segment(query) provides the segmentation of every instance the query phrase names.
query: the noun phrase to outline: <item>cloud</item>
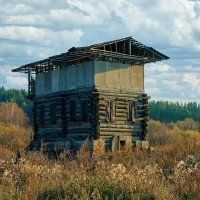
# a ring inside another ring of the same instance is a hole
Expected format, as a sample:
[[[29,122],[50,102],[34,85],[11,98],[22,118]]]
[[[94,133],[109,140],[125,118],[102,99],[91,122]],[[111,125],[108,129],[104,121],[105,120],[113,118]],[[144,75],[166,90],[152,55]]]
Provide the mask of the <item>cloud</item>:
[[[8,76],[6,76],[6,83],[5,88],[13,88],[13,86],[18,89],[27,89],[27,78],[25,77],[16,76],[18,77]]]
[[[155,79],[147,77],[146,79],[145,77],[145,85],[156,85],[156,83],[157,83]]]
[[[155,73],[158,72],[167,72],[172,70],[172,67],[168,65],[163,63],[159,64],[158,64],[152,63],[154,64],[150,64],[146,66],[146,70],[149,72]]]
[[[173,90],[172,91],[178,92],[182,90],[182,86],[180,85],[179,84],[177,80],[163,80],[163,84],[167,86],[165,87],[169,90]]]
[[[184,82],[191,88],[189,89],[195,93],[200,93],[200,78],[197,74],[191,73],[186,73],[188,74],[183,74],[183,82]]]
[[[21,0],[21,3],[12,1],[9,1],[9,4],[8,1],[4,1],[2,0],[0,5],[1,5],[0,8],[0,12],[2,16],[5,15],[15,15],[20,13],[23,14],[27,14],[31,12],[35,12],[35,8],[30,5],[24,2],[24,4]]]
[[[137,40],[162,52],[170,57],[171,60],[145,65],[145,84],[147,92],[157,98],[182,99],[191,99],[199,100],[199,84],[200,77],[199,73],[200,59],[200,1],[176,0],[172,1],[164,0],[148,0],[144,1],[138,0],[104,0],[100,1],[88,0],[57,0],[56,3],[51,0],[36,0],[27,2],[26,0],[0,0],[0,84],[5,84],[9,87],[16,87],[11,77],[18,77],[19,81],[18,87],[23,86],[25,82],[25,75],[12,73],[11,74],[10,70],[21,65],[48,57],[49,56],[65,52],[72,46],[83,46],[128,36],[132,36]]]
[[[182,67],[176,67],[172,65],[167,65],[163,62],[159,67],[159,63],[148,66],[145,70],[145,84],[146,92],[155,99],[165,99],[163,100],[169,99],[174,101],[176,99],[182,101],[198,101],[199,97],[200,97],[199,92],[200,94],[200,78],[199,69],[195,68],[190,65]],[[163,71],[158,68],[162,68],[163,66]]]
[[[81,30],[76,29],[69,31],[70,30],[53,31],[49,29],[32,27],[30,26],[26,27],[12,26],[3,26],[5,27],[0,27],[0,39],[8,40],[12,40],[20,42],[29,43],[36,45],[42,46],[46,46],[59,45],[59,46],[65,42],[77,44],[82,34]],[[70,37],[71,41],[68,41]]]
[[[146,94],[151,94],[151,96],[156,97],[157,97],[157,94],[160,93],[159,87],[158,89],[157,87],[149,88],[148,87],[144,90],[148,93]]]
[[[27,79],[26,75],[17,73],[13,73],[10,71],[14,68],[12,66],[8,66],[6,65],[0,68],[0,86],[5,86],[3,87],[7,89],[12,88],[23,89],[27,89]]]

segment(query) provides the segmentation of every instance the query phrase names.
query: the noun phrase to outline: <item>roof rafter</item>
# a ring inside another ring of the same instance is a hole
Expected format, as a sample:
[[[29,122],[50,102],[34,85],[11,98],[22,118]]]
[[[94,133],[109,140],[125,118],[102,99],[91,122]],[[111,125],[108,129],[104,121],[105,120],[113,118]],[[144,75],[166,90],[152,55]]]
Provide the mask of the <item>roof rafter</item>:
[[[22,72],[26,73],[30,72],[39,73],[46,72],[51,70],[55,70],[57,68],[65,67],[91,61],[92,60],[98,60],[102,61],[119,63],[135,65],[133,64],[142,65],[146,63],[154,62],[169,59],[167,56],[159,52],[152,47],[148,47],[137,41],[131,37],[127,37],[121,39],[102,43],[89,46],[85,47],[77,47],[79,48],[72,47],[68,52],[53,56],[46,59],[28,64],[12,70],[14,72]]]

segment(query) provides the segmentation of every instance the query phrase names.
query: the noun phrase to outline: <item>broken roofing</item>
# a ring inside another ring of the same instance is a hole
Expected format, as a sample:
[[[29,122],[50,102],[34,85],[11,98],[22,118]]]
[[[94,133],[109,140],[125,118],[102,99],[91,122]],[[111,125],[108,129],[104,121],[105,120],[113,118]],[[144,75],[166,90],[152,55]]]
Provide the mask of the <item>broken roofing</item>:
[[[154,62],[169,59],[167,56],[159,52],[152,47],[148,47],[137,41],[131,37],[128,37],[116,40],[93,45],[85,47],[73,47],[68,50],[68,52],[53,56],[43,60],[24,65],[11,71],[16,72],[22,72],[26,73],[31,72],[37,73],[46,72],[51,70],[55,70],[56,68],[60,68],[74,65],[91,61],[101,61],[119,63],[123,64],[138,65],[143,65],[146,63]]]

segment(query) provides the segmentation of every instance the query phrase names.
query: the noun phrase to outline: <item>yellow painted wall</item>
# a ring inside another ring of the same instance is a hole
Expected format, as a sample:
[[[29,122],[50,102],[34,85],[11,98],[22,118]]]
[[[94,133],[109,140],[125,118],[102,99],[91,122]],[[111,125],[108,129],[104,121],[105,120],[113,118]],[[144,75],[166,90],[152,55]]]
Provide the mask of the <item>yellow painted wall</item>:
[[[144,90],[144,67],[142,66],[131,66],[123,64],[102,62],[98,61],[100,62],[95,62],[95,86],[100,87],[123,89],[130,89],[142,91]]]

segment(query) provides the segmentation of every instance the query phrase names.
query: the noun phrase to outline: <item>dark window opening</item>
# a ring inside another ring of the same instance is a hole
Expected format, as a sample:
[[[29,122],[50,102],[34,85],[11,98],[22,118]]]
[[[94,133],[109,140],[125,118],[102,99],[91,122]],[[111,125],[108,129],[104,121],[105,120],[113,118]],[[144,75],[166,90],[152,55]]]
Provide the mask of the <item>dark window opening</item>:
[[[110,45],[106,45],[105,48],[106,51],[110,51],[111,49],[110,50]]]
[[[39,123],[40,125],[44,125],[45,123],[45,105],[40,105],[39,108]]]
[[[75,100],[71,100],[69,104],[71,104],[68,106],[70,106],[69,110],[70,108],[70,119],[71,121],[75,121],[76,119],[76,101]]]
[[[105,144],[105,151],[108,152],[112,152],[112,143],[108,143],[110,144]]]
[[[115,42],[113,45],[112,43],[112,51],[116,52],[117,50],[117,46]]]
[[[133,141],[133,147],[136,147],[136,141]]]
[[[137,117],[137,106],[135,101],[132,101],[128,102],[128,121],[130,121],[134,122]]]
[[[86,121],[88,120],[89,109],[88,108],[88,100],[82,100],[80,103],[81,118],[81,120]]]
[[[120,142],[120,151],[125,151],[126,149],[126,142],[122,140]]]
[[[50,120],[52,124],[56,124],[57,120],[57,107],[56,103],[52,103],[51,105],[50,103]]]
[[[108,101],[106,103],[106,120],[109,122],[113,122],[115,119],[115,102],[112,100]]]

